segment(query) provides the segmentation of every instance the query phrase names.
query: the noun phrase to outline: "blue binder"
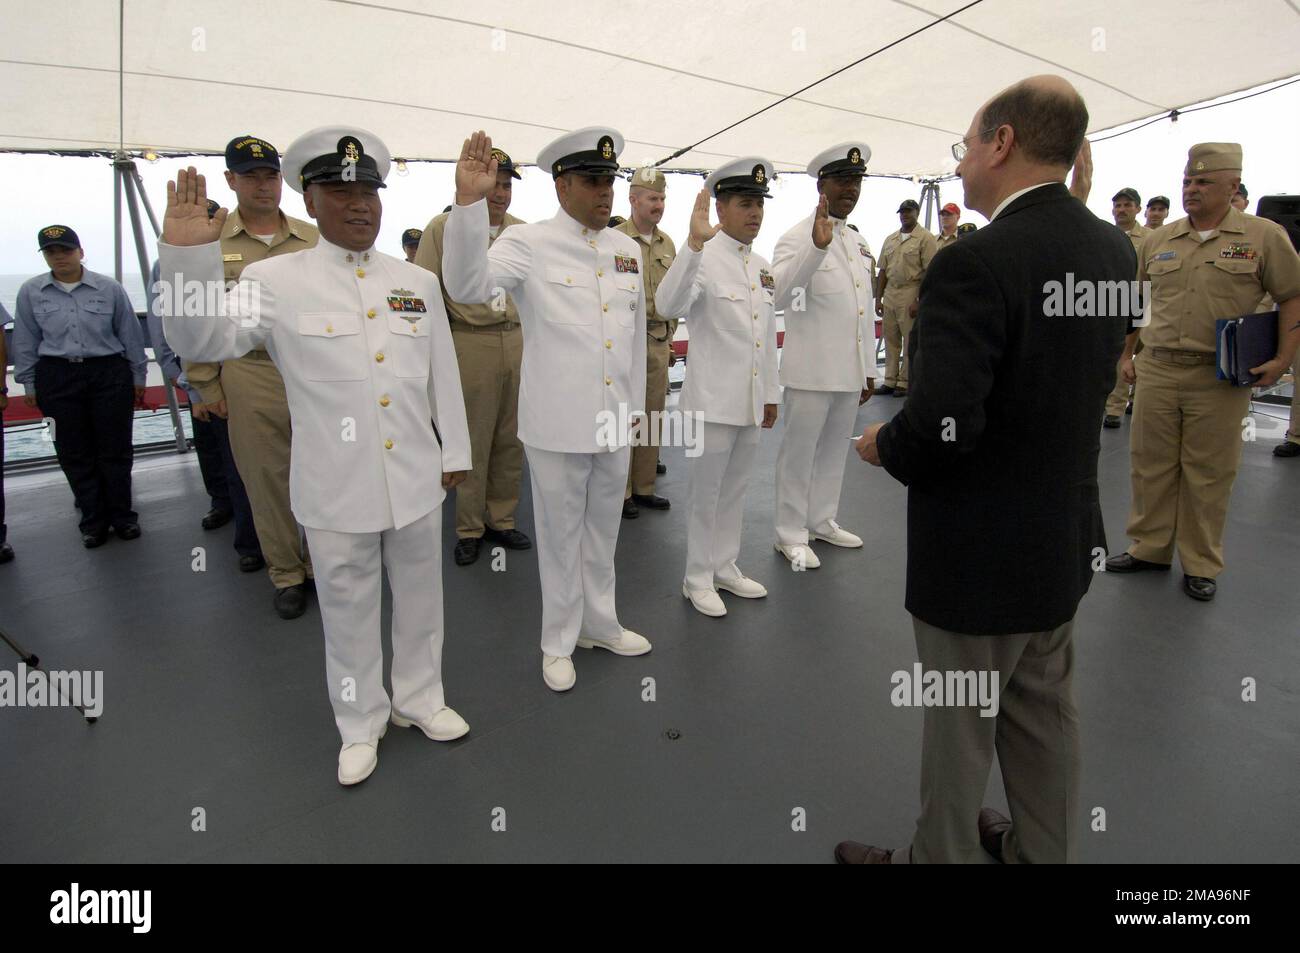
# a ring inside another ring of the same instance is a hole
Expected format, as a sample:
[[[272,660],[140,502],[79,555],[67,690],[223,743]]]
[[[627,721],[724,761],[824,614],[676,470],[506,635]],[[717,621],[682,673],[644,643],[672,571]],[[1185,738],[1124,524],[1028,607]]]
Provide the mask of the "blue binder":
[[[1276,356],[1278,345],[1278,312],[1275,310],[1216,320],[1216,362],[1218,379],[1227,381],[1234,386],[1252,386],[1260,377],[1250,374],[1250,368],[1264,364]]]

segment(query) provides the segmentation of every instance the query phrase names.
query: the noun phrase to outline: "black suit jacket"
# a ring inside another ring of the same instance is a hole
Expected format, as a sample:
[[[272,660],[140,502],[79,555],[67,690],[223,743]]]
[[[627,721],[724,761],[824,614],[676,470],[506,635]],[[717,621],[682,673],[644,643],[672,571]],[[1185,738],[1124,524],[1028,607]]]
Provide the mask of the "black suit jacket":
[[[989,225],[935,255],[921,286],[908,396],[902,410],[877,435],[883,467],[909,488],[906,609],[926,623],[955,632],[991,635],[1049,630],[1072,619],[1106,544],[1098,497],[1097,460],[1105,398],[1116,383],[1117,365],[1127,327],[1129,299],[1103,316],[1049,316],[1050,305],[1063,302],[1069,273],[1077,290],[1085,282],[1132,282],[1136,273],[1136,255],[1128,237],[1092,214],[1060,184],[1050,184],[1020,196]],[[1051,300],[1052,282],[1061,284],[1061,295]]]

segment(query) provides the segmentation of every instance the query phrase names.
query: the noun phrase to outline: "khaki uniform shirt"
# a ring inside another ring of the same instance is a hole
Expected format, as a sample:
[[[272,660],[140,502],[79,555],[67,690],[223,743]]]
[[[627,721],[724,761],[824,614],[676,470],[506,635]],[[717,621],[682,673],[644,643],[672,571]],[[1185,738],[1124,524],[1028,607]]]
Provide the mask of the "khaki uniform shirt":
[[[1256,310],[1265,292],[1281,303],[1300,294],[1300,260],[1284,229],[1274,222],[1230,208],[1220,225],[1203,240],[1185,217],[1151,232],[1143,239],[1138,256],[1138,280],[1150,282],[1151,309],[1149,325],[1141,330],[1143,346],[1212,353],[1216,351],[1215,319],[1236,317]]]
[[[414,262],[438,276],[451,328],[470,326],[480,327],[501,326],[501,330],[509,330],[519,326],[519,315],[513,299],[503,293],[496,300],[477,304],[464,304],[454,301],[447,291],[443,273],[444,238],[449,213],[443,213],[433,218],[424,230]],[[507,212],[497,233],[497,238],[510,226],[525,223]],[[489,234],[489,247],[497,240]]]
[[[1147,235],[1151,234],[1152,230],[1147,228],[1140,224],[1135,222],[1131,230],[1126,233],[1132,242],[1136,251],[1140,251],[1141,246],[1143,241]]]
[[[918,224],[905,240],[901,230],[892,233],[885,241],[879,258],[879,273],[886,281],[883,301],[884,307],[899,307],[911,304],[918,292],[920,283],[938,247],[934,235]]]
[[[955,243],[959,239],[954,230],[954,233],[946,236],[941,233],[935,236],[936,247],[936,251]]]
[[[246,231],[237,208],[230,213],[220,238],[224,277],[227,283],[238,281],[244,269],[249,264],[270,257],[297,252],[317,245],[318,229],[310,223],[287,216],[280,211],[280,226],[269,246]],[[188,382],[200,395],[204,403],[215,403],[225,398],[220,379],[220,365],[213,363],[196,363],[184,362],[183,366]]]
[[[637,241],[643,259],[647,320],[647,334],[660,343],[673,340],[681,315],[659,315],[655,303],[655,292],[674,261],[676,256],[675,244],[670,237],[656,226],[648,244],[639,234],[631,218],[614,228]]]

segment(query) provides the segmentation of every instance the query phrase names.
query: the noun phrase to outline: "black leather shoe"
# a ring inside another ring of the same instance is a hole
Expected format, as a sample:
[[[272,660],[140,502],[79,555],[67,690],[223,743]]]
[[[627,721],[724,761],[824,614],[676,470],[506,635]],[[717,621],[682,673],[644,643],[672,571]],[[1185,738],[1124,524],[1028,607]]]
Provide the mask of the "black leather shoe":
[[[892,393],[893,398],[905,398],[908,392],[906,388],[895,388]]]
[[[835,859],[838,864],[890,864],[893,850],[885,849],[852,841],[845,841],[838,844],[835,849]]]
[[[1295,443],[1288,440],[1275,447],[1272,452],[1275,457],[1284,458],[1300,456],[1300,444]]]
[[[1106,571],[1120,573],[1131,573],[1143,571],[1166,571],[1170,570],[1170,565],[1157,563],[1139,559],[1127,553],[1107,558],[1105,563]]]
[[[622,512],[622,518],[627,519],[633,519],[639,517],[639,508],[633,499],[629,498],[624,500]]]
[[[115,534],[122,540],[133,540],[141,536],[140,526],[136,523],[129,523],[113,527]]]
[[[874,392],[877,396],[891,396],[895,391],[894,387],[886,385],[876,389]]]
[[[103,545],[108,540],[109,534],[107,530],[97,532],[83,533],[82,538],[83,546],[88,549],[96,548]]]
[[[14,551],[9,543],[5,542],[0,544],[0,564],[4,564],[13,560],[15,555]]]
[[[633,494],[631,498],[634,503],[639,507],[643,507],[658,510],[666,510],[670,508],[671,504],[669,500],[661,496],[652,494],[648,495]]]
[[[304,614],[307,602],[305,590],[303,584],[299,584],[277,589],[273,603],[276,611],[282,619],[289,620],[299,617]]]
[[[490,527],[485,527],[483,539],[498,543],[511,550],[527,550],[532,548],[532,542],[526,535],[516,529],[500,530]]]
[[[1205,577],[1193,576],[1185,574],[1183,581],[1183,591],[1192,598],[1201,601],[1211,601],[1215,596],[1217,588],[1215,580]]]
[[[663,475],[667,473],[667,469],[666,465],[661,462],[656,462],[656,473],[659,475]]]
[[[1004,862],[1002,847],[1003,837],[1006,831],[1011,828],[1013,822],[997,811],[987,807],[981,809],[978,819],[978,826],[980,841],[984,850],[1000,862]]]
[[[213,508],[201,519],[201,525],[203,529],[208,531],[215,530],[229,523],[233,516],[232,511],[225,511]]]
[[[1103,427],[1107,429],[1118,429],[1121,425],[1121,421],[1119,415],[1105,415],[1103,423]]]
[[[241,572],[249,573],[258,571],[266,566],[264,558],[259,555],[246,555],[239,558],[239,568]]]
[[[457,541],[453,554],[455,563],[462,566],[471,564],[478,560],[481,542],[479,538],[462,538]]]

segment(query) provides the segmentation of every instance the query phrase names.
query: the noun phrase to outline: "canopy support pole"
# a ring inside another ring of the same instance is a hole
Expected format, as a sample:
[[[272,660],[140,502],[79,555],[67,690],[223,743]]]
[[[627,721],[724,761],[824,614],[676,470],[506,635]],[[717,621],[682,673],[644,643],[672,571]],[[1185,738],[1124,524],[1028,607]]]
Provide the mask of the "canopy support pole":
[[[114,161],[115,173],[120,186],[118,201],[121,191],[125,193],[142,281],[145,286],[146,300],[151,300],[149,285],[152,269],[146,246],[142,221],[137,200],[137,189],[139,198],[148,206],[134,161],[125,153],[119,153]],[[164,393],[172,423],[177,453],[184,453],[188,451],[174,387],[164,376]],[[118,281],[121,282],[121,247],[119,242],[118,249]],[[150,219],[157,238],[157,225],[150,209]],[[150,345],[154,346],[151,336],[146,335],[150,340]],[[157,353],[155,349],[155,362],[157,362]],[[118,222],[120,229],[120,215]]]

